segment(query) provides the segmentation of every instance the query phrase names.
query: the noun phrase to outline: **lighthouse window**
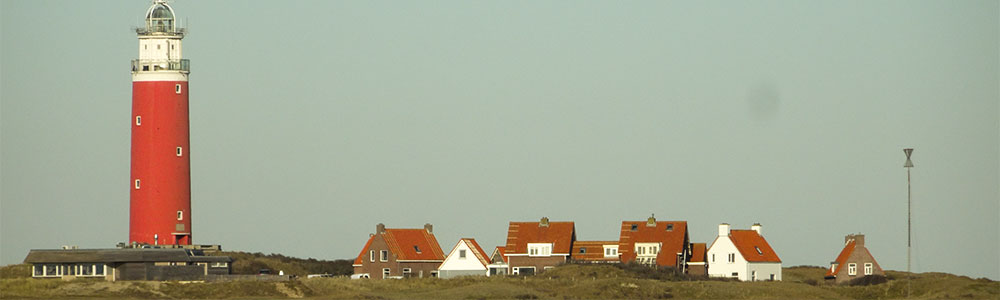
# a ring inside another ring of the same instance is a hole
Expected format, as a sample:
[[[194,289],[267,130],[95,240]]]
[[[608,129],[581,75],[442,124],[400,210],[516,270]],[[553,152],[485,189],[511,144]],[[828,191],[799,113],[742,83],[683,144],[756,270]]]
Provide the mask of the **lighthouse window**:
[[[176,150],[176,156],[180,157],[183,154],[182,147],[177,147]]]
[[[177,211],[177,220],[183,220],[183,211]]]
[[[157,47],[158,50],[161,49],[161,45],[158,44]]]
[[[181,94],[182,90],[182,88],[181,84],[176,84],[175,86],[175,90],[176,94]]]
[[[141,180],[137,179],[135,181],[135,189],[140,189],[140,181]]]
[[[140,126],[141,124],[141,116],[136,116],[135,121],[137,126]]]

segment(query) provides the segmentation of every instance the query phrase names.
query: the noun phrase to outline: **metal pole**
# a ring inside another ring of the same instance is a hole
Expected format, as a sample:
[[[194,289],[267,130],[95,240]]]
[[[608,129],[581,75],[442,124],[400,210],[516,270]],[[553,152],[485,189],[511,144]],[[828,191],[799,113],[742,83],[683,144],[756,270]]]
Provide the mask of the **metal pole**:
[[[910,168],[906,168],[907,170],[908,196],[908,234],[907,247],[907,273],[908,279],[907,298],[911,297],[910,296],[912,285],[911,260],[911,243],[912,235],[911,231],[912,221],[911,222],[912,215],[912,211],[911,207],[912,203],[911,191]]]

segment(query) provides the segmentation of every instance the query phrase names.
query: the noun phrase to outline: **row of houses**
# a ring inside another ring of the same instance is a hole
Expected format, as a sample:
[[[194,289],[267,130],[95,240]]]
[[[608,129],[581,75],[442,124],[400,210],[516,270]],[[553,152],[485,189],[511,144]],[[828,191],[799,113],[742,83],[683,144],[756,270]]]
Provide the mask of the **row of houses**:
[[[781,280],[781,260],[761,234],[761,226],[755,223],[750,230],[730,230],[728,223],[720,225],[720,234],[711,245],[691,242],[686,221],[657,221],[653,216],[644,221],[622,221],[618,240],[587,241],[578,240],[574,221],[554,222],[542,217],[538,222],[509,222],[506,243],[487,252],[472,238],[461,238],[447,254],[443,252],[433,234],[433,228],[429,223],[422,229],[388,229],[379,223],[353,264],[356,278],[452,277],[470,275],[494,276],[499,275],[535,275],[565,263],[635,263],[656,267],[672,268],[687,274],[738,278],[742,280]]]
[[[354,262],[354,278],[371,278],[378,279],[424,277],[452,278],[462,276],[535,275],[565,263],[636,263],[659,268],[672,268],[685,274],[733,278],[744,281],[767,281],[782,280],[781,259],[764,237],[761,224],[754,224],[748,229],[732,229],[728,223],[719,224],[717,237],[709,244],[691,242],[686,221],[657,221],[653,216],[644,221],[622,221],[618,240],[593,241],[577,240],[574,221],[553,222],[543,217],[537,222],[509,222],[506,243],[487,253],[474,238],[461,238],[447,254],[440,248],[430,223],[419,229],[394,229],[378,224]],[[864,235],[850,235],[845,240],[845,247],[827,273],[827,279],[843,282],[868,275],[885,275],[863,244]],[[862,263],[865,267],[863,274],[852,268]]]

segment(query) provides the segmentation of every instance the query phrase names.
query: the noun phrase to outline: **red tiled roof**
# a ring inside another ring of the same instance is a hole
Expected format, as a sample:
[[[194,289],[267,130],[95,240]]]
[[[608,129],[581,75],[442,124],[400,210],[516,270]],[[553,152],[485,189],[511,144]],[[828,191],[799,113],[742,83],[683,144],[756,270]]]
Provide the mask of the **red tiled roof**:
[[[776,262],[781,263],[780,259],[765,239],[754,230],[730,230],[730,238],[745,260],[749,262]]]
[[[623,263],[635,261],[636,257],[634,243],[661,243],[660,250],[657,256],[657,266],[672,266],[676,267],[677,261],[676,253],[682,253],[685,249],[687,238],[687,232],[686,221],[656,221],[654,226],[648,226],[648,221],[623,221],[622,223],[619,247],[619,252]],[[633,224],[637,230],[632,231]],[[667,230],[668,226],[672,228],[670,231]]]
[[[424,229],[385,229],[385,233],[381,234],[385,240],[390,252],[396,256],[396,260],[419,260],[444,261],[444,254],[433,234],[428,232]],[[368,241],[357,258],[355,260],[354,265],[361,265],[363,257],[366,253],[377,235],[373,235]],[[421,252],[416,252],[418,248]]]
[[[397,255],[397,260],[444,260],[444,254],[433,234],[424,229],[386,229],[384,236],[390,250],[393,254]],[[420,252],[414,247],[419,248]]]
[[[549,222],[549,226],[539,226],[539,222],[510,222],[508,232],[506,247],[506,254],[527,254],[527,243],[553,243],[552,254],[570,254],[572,244],[575,239],[575,226],[573,222]]]
[[[496,248],[495,246],[494,254],[499,254],[502,260],[502,261],[506,263],[508,261],[508,257],[504,256],[506,247],[502,246],[497,246]]]
[[[837,270],[838,270],[846,265],[846,261],[850,256],[854,250],[856,245],[855,240],[852,239],[847,243],[838,256],[835,261],[837,265]],[[835,277],[836,272],[831,265],[826,272],[825,277]]]
[[[706,252],[707,252],[705,243],[692,243],[692,252],[690,262],[706,262]]]
[[[572,260],[587,261],[617,261],[619,260],[617,256],[611,257],[605,257],[604,252],[604,245],[618,245],[619,241],[574,241],[570,255]],[[583,253],[580,253],[581,249],[585,249]]]
[[[363,257],[364,255],[368,250],[374,239],[375,235],[371,235],[369,239],[366,243],[361,252],[357,257],[354,262],[353,265],[362,265],[363,261]]]
[[[464,238],[459,241],[461,242],[465,242],[470,245],[470,247],[477,258],[484,266],[489,264],[490,262],[489,256],[485,252],[481,247],[476,241],[475,239],[469,238]]]

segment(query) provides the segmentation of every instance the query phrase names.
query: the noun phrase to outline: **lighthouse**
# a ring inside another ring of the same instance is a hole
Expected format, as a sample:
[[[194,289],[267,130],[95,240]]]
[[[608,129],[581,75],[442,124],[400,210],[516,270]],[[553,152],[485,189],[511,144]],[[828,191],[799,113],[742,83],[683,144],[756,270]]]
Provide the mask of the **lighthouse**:
[[[182,39],[187,31],[178,24],[173,10],[165,0],[155,0],[146,12],[144,25],[136,29],[139,42],[139,57],[131,62],[132,82],[131,163],[129,243],[175,245],[190,245],[192,241],[190,181],[189,96],[188,78],[190,69],[189,60],[182,58]]]

